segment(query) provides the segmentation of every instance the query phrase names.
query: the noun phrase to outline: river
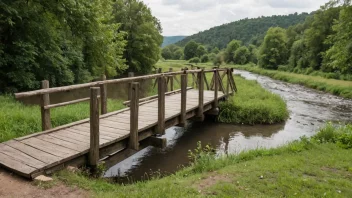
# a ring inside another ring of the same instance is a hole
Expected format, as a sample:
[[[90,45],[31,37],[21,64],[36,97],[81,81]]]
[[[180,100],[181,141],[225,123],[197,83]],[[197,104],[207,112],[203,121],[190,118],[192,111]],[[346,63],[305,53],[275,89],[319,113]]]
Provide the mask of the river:
[[[281,96],[286,101],[290,115],[289,119],[284,123],[272,125],[265,125],[245,126],[226,124],[221,124],[213,122],[196,123],[192,123],[186,128],[173,127],[168,129],[165,136],[168,141],[166,149],[160,149],[149,147],[141,151],[120,163],[112,165],[113,159],[105,161],[108,169],[105,173],[104,177],[113,177],[119,182],[128,182],[148,179],[150,174],[160,173],[164,175],[173,173],[180,168],[189,164],[188,151],[195,149],[198,141],[200,141],[204,144],[211,144],[219,154],[224,153],[236,153],[248,149],[252,149],[262,147],[268,148],[275,147],[300,138],[302,136],[311,136],[328,121],[348,122],[352,122],[352,100],[345,99],[298,85],[291,84],[275,80],[245,71],[236,70],[235,73],[240,75],[247,79],[256,80],[266,89]]]

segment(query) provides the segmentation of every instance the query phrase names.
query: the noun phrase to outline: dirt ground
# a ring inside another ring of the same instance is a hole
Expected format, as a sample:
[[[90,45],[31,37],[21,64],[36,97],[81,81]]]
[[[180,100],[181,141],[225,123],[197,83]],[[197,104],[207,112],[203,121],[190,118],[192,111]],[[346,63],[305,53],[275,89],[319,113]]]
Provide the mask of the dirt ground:
[[[45,189],[36,185],[31,181],[17,176],[5,170],[0,168],[0,197],[11,198],[20,198],[24,197],[29,198],[35,197],[36,198],[47,198],[51,197],[56,198],[62,197],[69,198],[76,198],[89,197],[89,192],[76,188],[68,187],[62,184],[56,184],[52,187],[48,189]]]

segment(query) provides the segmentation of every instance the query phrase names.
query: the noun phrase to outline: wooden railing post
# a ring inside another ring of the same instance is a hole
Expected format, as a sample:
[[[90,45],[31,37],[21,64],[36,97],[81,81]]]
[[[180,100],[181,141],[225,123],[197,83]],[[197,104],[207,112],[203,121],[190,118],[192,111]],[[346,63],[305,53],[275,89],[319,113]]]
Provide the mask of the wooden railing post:
[[[158,120],[157,129],[156,133],[161,135],[165,134],[165,78],[166,77],[162,76],[158,78]]]
[[[139,104],[139,84],[138,82],[134,82],[133,84],[132,82],[131,90],[130,117],[130,130],[129,147],[130,149],[139,150],[138,128],[138,124]]]
[[[202,121],[204,120],[204,69],[203,69],[198,73],[197,77],[198,81],[198,86],[199,94],[198,99],[199,99],[197,115],[197,120]]]
[[[100,95],[101,99],[100,97],[101,105],[101,114],[106,114],[107,112],[107,85],[105,84],[101,84],[100,87]],[[106,76],[104,75],[102,75],[101,78],[102,81],[105,81],[106,80]]]
[[[90,166],[94,169],[97,167],[99,159],[99,103],[98,96],[100,87],[91,87],[90,90],[90,139],[89,160],[89,166]]]
[[[129,83],[128,88],[128,100],[131,100],[132,95],[131,90],[132,92],[132,83]],[[128,75],[128,77],[134,77],[134,72],[129,72]]]
[[[226,73],[226,80],[227,78],[226,87],[226,95],[228,96],[230,93],[230,70],[231,69],[227,68]]]
[[[51,127],[50,109],[45,109],[45,106],[50,105],[50,98],[49,94],[42,94],[41,99],[41,111],[42,125],[42,129],[43,131],[51,129],[52,125]],[[49,88],[49,81],[47,80],[43,80],[41,83],[41,85],[42,89],[46,89]]]
[[[174,76],[169,76],[168,79],[169,79],[170,87],[170,91],[174,91]],[[173,72],[173,68],[169,68],[169,72],[172,73]]]
[[[219,78],[218,80],[219,75],[219,71],[216,69],[215,68],[214,75],[214,98],[213,109],[217,109],[218,107],[218,98],[219,82]]]
[[[187,84],[188,76],[186,73],[181,75],[181,107],[180,122],[180,126],[185,127],[186,125],[186,114],[187,92]]]

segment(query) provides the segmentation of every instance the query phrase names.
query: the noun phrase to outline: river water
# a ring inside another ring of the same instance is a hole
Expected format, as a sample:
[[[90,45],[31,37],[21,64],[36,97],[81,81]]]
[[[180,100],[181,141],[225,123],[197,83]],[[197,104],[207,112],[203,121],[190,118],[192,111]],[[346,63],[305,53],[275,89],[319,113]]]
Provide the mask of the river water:
[[[113,158],[106,161],[107,167],[111,167],[105,172],[105,177],[114,177],[119,182],[128,182],[148,179],[149,175],[156,172],[165,175],[173,173],[180,168],[189,164],[188,151],[195,149],[198,141],[201,141],[203,145],[210,144],[214,147],[219,154],[226,153],[236,153],[247,149],[276,147],[290,141],[298,139],[302,136],[311,136],[328,121],[352,122],[352,100],[348,100],[301,86],[274,80],[270,78],[245,71],[240,71],[236,70],[235,73],[239,74],[247,79],[256,80],[266,89],[280,95],[287,103],[290,114],[290,118],[285,123],[272,125],[238,126],[240,125],[222,124],[212,122],[192,123],[186,128],[173,127],[168,129],[165,136],[168,141],[166,149],[160,149],[149,147],[143,150],[118,164],[113,164]]]

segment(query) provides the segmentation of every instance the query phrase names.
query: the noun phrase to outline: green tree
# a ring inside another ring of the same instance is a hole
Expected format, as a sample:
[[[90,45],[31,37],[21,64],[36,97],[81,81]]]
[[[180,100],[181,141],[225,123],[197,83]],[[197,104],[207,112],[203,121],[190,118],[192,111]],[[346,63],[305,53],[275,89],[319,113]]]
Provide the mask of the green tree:
[[[220,48],[216,47],[214,48],[213,48],[211,52],[217,54],[221,51],[218,49]]]
[[[199,58],[197,57],[195,57],[191,59],[190,58],[189,63],[196,63],[196,64],[201,62]]]
[[[163,41],[163,38],[161,34],[162,30],[160,23],[158,19],[152,15],[151,11],[142,1],[138,0],[116,0],[113,13],[114,17],[114,22],[122,24],[119,30],[120,31],[126,32],[126,36],[127,44],[125,48],[124,57],[127,62],[128,67],[129,65],[128,71],[132,71],[140,73],[147,73],[151,71],[153,67],[160,57],[160,47]]]
[[[286,34],[285,29],[277,27],[274,27],[269,29],[264,39],[264,41],[260,48],[259,55],[259,65],[264,68],[273,69],[277,69],[279,65],[286,64],[288,55],[287,42],[287,38]]]
[[[202,45],[200,45],[197,47],[196,56],[200,58],[205,54],[207,53],[207,51],[205,47]]]
[[[202,63],[206,63],[209,62],[209,56],[206,54],[201,57],[201,61]]]
[[[323,70],[331,72],[332,71],[339,71],[342,73],[352,73],[352,22],[351,24],[352,18],[352,6],[346,6],[341,10],[338,21],[336,23],[333,27],[334,34],[329,37],[327,42],[333,46],[325,53],[324,52]]]
[[[257,64],[258,60],[258,52],[259,54],[258,48],[254,45],[250,44],[248,47],[248,49],[250,53],[248,60],[248,61],[253,63],[256,64]]]
[[[184,49],[184,56],[185,60],[190,60],[192,58],[197,56],[197,51],[199,44],[192,40],[188,43],[186,45]]]
[[[165,48],[162,49],[161,56],[166,60],[174,58],[173,57],[173,55],[170,49],[165,47]]]
[[[289,66],[292,68],[298,67],[299,68],[303,68],[307,66],[308,65],[307,52],[307,47],[306,47],[304,42],[303,39],[301,39],[299,40],[294,42],[292,46],[289,61]]]
[[[246,46],[242,46],[238,48],[235,52],[234,59],[234,63],[237,64],[243,65],[248,63],[249,61],[250,53],[247,47]]]
[[[236,40],[232,40],[227,46],[227,48],[225,50],[225,60],[227,63],[234,62],[234,59],[233,59],[235,52],[241,45],[241,41]]]
[[[176,60],[181,60],[181,59],[183,56],[183,50],[180,48],[176,50],[173,55],[173,59]]]

